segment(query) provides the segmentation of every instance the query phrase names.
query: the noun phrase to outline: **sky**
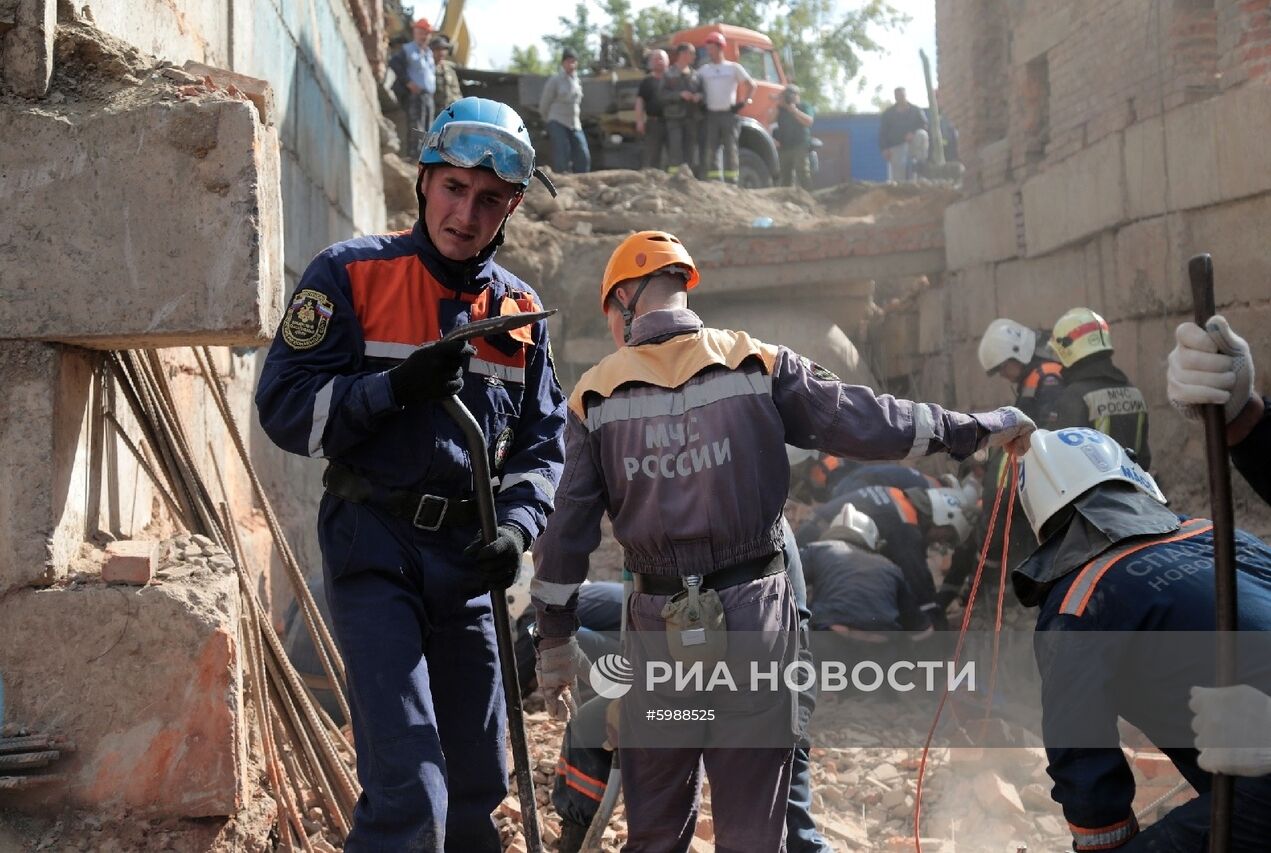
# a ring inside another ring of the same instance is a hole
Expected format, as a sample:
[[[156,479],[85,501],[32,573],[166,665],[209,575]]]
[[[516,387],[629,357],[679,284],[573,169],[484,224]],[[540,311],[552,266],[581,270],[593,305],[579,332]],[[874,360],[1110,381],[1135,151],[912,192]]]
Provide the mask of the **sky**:
[[[540,55],[546,55],[547,47],[541,37],[559,32],[558,17],[572,14],[577,0],[466,0],[465,15],[475,43],[470,65],[480,68],[507,68],[513,46],[538,45]],[[885,99],[890,102],[892,89],[898,85],[905,86],[915,103],[926,104],[925,88],[918,51],[921,47],[935,62],[935,19],[934,0],[893,0],[894,4],[913,19],[902,29],[874,34],[885,49],[880,53],[866,56],[862,74],[869,84],[865,93],[855,92],[855,82],[843,101],[861,111],[871,111],[875,87],[881,86]],[[441,0],[417,0],[416,12],[434,21],[440,21]],[[653,5],[667,5],[666,0],[633,0],[632,6],[635,11]],[[851,0],[838,0],[842,8],[852,8]],[[599,4],[592,2],[593,11],[599,16]]]

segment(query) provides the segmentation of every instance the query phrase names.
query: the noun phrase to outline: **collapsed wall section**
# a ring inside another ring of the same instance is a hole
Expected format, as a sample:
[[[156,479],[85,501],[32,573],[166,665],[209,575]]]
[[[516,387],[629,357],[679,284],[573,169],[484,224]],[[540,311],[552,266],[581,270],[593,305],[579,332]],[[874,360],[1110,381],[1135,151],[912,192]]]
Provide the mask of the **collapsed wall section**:
[[[1155,472],[1178,511],[1207,515],[1201,432],[1174,413],[1165,394],[1165,370],[1176,324],[1190,318],[1191,300],[1185,265],[1192,254],[1209,251],[1215,260],[1218,307],[1250,341],[1260,376],[1271,368],[1271,263],[1265,250],[1264,222],[1271,211],[1271,176],[1261,152],[1271,128],[1271,86],[1256,47],[1267,28],[1251,25],[1257,4],[1121,1],[1096,7],[1020,5],[992,23],[1010,35],[1009,72],[996,83],[1009,108],[1002,139],[989,139],[970,127],[967,194],[944,213],[949,273],[945,287],[927,293],[907,312],[914,326],[940,332],[921,336],[919,354],[931,364],[946,362],[949,368],[923,374],[924,393],[971,409],[1008,402],[1009,387],[978,369],[977,340],[993,317],[1006,317],[1047,331],[1066,309],[1085,304],[1110,320],[1116,362],[1142,390],[1148,402],[1153,459],[1180,461]],[[960,36],[984,23],[975,4],[940,3],[941,74],[952,80],[971,79],[982,59],[961,49]],[[1263,534],[1271,532],[1271,514],[1236,477],[1239,523]],[[943,86],[955,117],[972,115],[960,92]],[[1047,62],[1046,87],[1027,86],[1029,65]],[[1140,22],[1144,40],[1124,41],[1125,22]],[[1050,130],[1037,138],[1039,115]]]

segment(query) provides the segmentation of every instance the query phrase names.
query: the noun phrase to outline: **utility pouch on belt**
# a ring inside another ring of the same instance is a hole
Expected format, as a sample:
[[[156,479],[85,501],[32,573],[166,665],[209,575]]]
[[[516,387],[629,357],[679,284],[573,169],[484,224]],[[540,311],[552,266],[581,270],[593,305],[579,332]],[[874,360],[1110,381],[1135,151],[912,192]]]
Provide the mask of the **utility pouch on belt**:
[[[661,610],[661,617],[665,619],[669,652],[674,659],[682,663],[711,665],[723,659],[727,651],[727,637],[723,606],[717,590],[701,588],[702,575],[690,575],[683,579],[685,590],[672,597]]]

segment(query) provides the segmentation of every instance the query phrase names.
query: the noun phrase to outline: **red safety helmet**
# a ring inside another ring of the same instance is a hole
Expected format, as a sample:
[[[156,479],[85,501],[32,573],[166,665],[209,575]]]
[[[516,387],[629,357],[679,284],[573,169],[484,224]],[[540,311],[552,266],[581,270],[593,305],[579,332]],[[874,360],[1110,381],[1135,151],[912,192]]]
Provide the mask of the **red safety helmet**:
[[[704,41],[705,45],[715,44],[722,48],[726,46],[726,38],[721,32],[711,32],[706,37]]]
[[[432,26],[426,18],[421,18],[413,22],[412,29],[422,29],[426,31],[432,31]]]

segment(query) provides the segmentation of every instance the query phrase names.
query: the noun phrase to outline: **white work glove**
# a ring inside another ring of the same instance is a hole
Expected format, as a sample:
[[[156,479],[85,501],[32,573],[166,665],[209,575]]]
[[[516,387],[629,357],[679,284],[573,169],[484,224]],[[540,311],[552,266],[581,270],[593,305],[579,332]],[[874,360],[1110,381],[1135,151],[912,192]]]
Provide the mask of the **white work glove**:
[[[1271,697],[1248,685],[1215,688],[1192,687],[1189,706],[1194,713],[1192,727],[1196,734],[1195,744],[1199,751],[1199,765],[1206,771],[1239,776],[1260,776],[1271,773]]]
[[[1031,434],[1037,429],[1036,425],[1026,414],[1016,407],[1002,407],[991,412],[972,415],[988,434],[977,449],[988,448],[1003,448],[1012,455],[1022,455],[1030,448]]]
[[[538,685],[545,699],[549,716],[554,720],[568,722],[577,711],[576,694],[576,678],[589,678],[591,666],[590,662],[579,646],[574,636],[563,642],[559,639],[543,638],[537,651],[536,672]]]
[[[1175,333],[1176,346],[1168,356],[1167,384],[1168,396],[1172,404],[1189,420],[1198,420],[1201,416],[1201,404],[1223,405],[1225,420],[1228,424],[1237,417],[1253,394],[1254,368],[1249,347],[1246,341],[1234,332],[1222,315],[1215,315],[1207,321],[1205,330],[1190,321],[1178,326]]]

